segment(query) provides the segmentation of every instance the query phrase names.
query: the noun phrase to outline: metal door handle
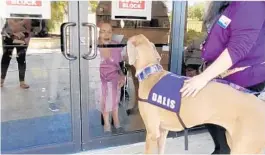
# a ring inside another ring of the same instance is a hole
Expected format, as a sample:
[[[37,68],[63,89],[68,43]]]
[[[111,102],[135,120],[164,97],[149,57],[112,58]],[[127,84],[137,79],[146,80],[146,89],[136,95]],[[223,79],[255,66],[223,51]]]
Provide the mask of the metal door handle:
[[[67,22],[63,23],[60,27],[60,36],[61,48],[61,52],[66,59],[72,61],[72,60],[76,60],[77,58],[76,56],[72,55],[71,54],[67,52],[67,43],[65,43],[66,37],[67,37],[66,32],[67,28],[71,26],[73,27],[76,26],[76,23],[72,22]]]
[[[98,39],[97,32],[97,26],[95,24],[91,23],[82,23],[82,26],[88,27],[91,32],[91,29],[94,29],[94,37],[93,39],[90,31],[89,36],[90,34],[89,43],[89,49],[88,53],[85,53],[82,57],[87,60],[91,60],[97,57],[97,37]],[[94,46],[90,46],[90,44],[91,38],[93,42],[94,40],[93,45]],[[89,55],[92,53],[92,50],[93,52],[92,56]],[[94,52],[93,50],[94,49]]]

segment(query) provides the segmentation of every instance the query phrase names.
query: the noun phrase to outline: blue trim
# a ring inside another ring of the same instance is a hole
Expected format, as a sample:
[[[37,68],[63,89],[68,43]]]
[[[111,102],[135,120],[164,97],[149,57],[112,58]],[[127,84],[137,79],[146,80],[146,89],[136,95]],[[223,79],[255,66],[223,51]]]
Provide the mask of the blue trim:
[[[29,148],[48,145],[53,144],[58,144],[65,143],[73,141],[73,132],[71,120],[71,116],[68,112],[67,114],[58,114],[50,116],[37,117],[33,118],[18,120],[13,120],[5,122],[1,122],[1,152],[5,152],[12,151]]]
[[[143,68],[145,69],[141,71],[137,76],[138,80],[141,81],[145,79],[150,75],[153,73],[159,72],[163,70],[163,67],[159,64],[154,64],[154,65],[146,67],[147,68]]]
[[[185,19],[186,1],[173,1],[172,19],[171,32],[172,30],[171,37],[171,50],[170,68],[170,72],[180,75],[181,75],[182,66],[182,62],[184,47],[184,43]]]

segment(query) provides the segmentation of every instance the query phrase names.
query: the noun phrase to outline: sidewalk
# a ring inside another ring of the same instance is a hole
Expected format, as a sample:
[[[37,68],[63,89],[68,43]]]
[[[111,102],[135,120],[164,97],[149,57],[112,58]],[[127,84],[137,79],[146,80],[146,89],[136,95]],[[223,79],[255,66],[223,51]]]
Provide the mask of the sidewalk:
[[[168,138],[167,141],[165,152],[165,154],[210,154],[213,150],[213,143],[211,138],[206,129],[205,131],[197,134],[190,134],[189,137],[189,150],[187,151],[184,150],[184,136],[179,137],[175,138]],[[82,152],[81,153],[77,153],[78,155],[85,154],[91,155],[94,154],[143,154],[144,148],[144,142],[140,142],[142,143],[138,143],[129,145],[114,147],[99,150]]]

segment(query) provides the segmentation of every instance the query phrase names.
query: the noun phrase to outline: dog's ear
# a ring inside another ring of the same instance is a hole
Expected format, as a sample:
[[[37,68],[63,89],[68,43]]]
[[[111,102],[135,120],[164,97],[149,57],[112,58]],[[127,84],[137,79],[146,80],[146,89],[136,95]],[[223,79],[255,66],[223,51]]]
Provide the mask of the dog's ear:
[[[161,58],[161,57],[158,53],[155,46],[152,42],[150,42],[154,50],[153,49],[154,55],[157,60],[158,61],[160,62]]]
[[[138,53],[137,48],[136,50],[135,43],[134,44],[133,40],[129,40],[127,43],[127,48],[128,58],[128,62],[130,65],[134,65],[139,56]]]

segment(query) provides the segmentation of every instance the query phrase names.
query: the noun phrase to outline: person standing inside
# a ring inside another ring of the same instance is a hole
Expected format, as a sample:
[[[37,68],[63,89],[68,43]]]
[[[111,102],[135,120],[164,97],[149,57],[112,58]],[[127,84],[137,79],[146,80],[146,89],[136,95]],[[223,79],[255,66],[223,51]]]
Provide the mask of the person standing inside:
[[[100,68],[101,90],[102,91],[101,96],[101,111],[103,116],[104,122],[104,130],[107,134],[111,131],[111,127],[109,117],[110,119],[110,113],[112,114],[114,125],[117,131],[121,132],[123,129],[120,124],[118,113],[119,104],[120,100],[120,90],[123,85],[124,85],[125,81],[125,77],[122,72],[119,64],[122,60],[121,51],[122,53],[122,48],[101,48],[99,49],[100,53],[100,57],[101,59]],[[99,38],[99,43],[103,45],[114,44],[118,44],[112,40],[112,26],[108,23],[101,23],[100,25]]]
[[[17,58],[19,74],[20,87],[24,89],[28,89],[29,85],[25,83],[26,62],[26,53],[30,39],[31,35],[31,20],[29,19],[6,19],[6,23],[2,31],[3,50],[3,54],[1,62],[1,87],[3,87],[4,83],[7,73],[8,69],[12,56],[12,54],[15,47],[17,51]]]
[[[204,22],[208,30],[208,36],[202,47],[202,57],[204,61],[204,65],[202,73],[187,80],[181,91],[183,97],[194,96],[210,81],[215,78],[220,78],[254,91],[263,91],[265,84],[265,2],[261,1],[252,2],[250,1],[211,1]],[[215,149],[213,154],[230,154],[230,149],[227,143],[225,135],[225,129],[222,127],[210,124],[212,125],[206,125],[212,137],[215,144]]]

